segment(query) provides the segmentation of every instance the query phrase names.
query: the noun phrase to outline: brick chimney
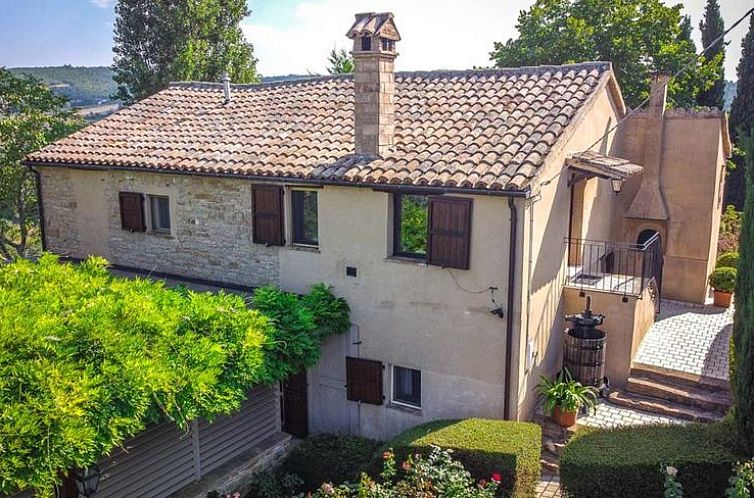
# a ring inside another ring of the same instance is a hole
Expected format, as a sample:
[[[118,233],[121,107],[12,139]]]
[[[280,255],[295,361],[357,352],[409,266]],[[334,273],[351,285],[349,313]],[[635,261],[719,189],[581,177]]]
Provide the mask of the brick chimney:
[[[355,14],[356,21],[346,34],[354,42],[352,53],[354,64],[355,152],[359,154],[386,156],[394,144],[394,109],[395,89],[394,62],[396,57],[395,44],[401,39],[393,20],[393,13],[370,13]]]
[[[644,152],[642,181],[638,191],[627,213],[627,217],[661,221],[669,219],[669,214],[663,191],[661,173],[664,127],[664,117],[667,98],[667,88],[670,77],[667,73],[654,73],[652,77],[650,101],[645,112],[644,141]]]

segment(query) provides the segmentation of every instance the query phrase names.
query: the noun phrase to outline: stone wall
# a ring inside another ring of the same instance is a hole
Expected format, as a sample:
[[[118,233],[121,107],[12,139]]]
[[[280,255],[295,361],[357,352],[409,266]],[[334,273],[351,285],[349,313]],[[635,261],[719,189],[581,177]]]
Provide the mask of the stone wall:
[[[94,254],[105,257],[114,264],[151,271],[246,286],[256,286],[279,282],[278,248],[252,243],[251,184],[243,180],[127,171],[91,171],[49,167],[41,168],[46,224],[46,235],[49,251],[79,259]],[[171,208],[171,234],[127,232],[121,229],[118,196],[119,191],[132,191],[147,194],[169,196]]]

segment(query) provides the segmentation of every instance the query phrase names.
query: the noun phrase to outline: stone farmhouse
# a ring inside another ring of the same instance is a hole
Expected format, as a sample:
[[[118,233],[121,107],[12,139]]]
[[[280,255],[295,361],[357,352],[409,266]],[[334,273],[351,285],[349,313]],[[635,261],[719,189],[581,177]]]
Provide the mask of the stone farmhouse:
[[[584,308],[582,295],[591,295],[595,310],[607,314],[608,374],[616,386],[625,381],[639,342],[653,320],[660,297],[703,303],[716,253],[726,159],[730,153],[726,116],[717,110],[690,111],[666,109],[667,76],[655,75],[649,105],[635,113],[626,108],[610,62],[589,62],[560,66],[455,71],[395,72],[400,36],[391,13],[362,13],[346,33],[353,40],[354,74],[257,85],[179,82],[27,157],[40,179],[45,249],[76,260],[94,254],[107,258],[117,269],[242,290],[270,284],[295,292],[324,281],[350,303],[354,325],[349,334],[327,342],[320,364],[282,387],[283,421],[271,429],[299,433],[333,431],[384,439],[408,427],[435,419],[473,417],[528,419],[535,410],[534,387],[541,374],[552,375],[560,369],[564,315]]]

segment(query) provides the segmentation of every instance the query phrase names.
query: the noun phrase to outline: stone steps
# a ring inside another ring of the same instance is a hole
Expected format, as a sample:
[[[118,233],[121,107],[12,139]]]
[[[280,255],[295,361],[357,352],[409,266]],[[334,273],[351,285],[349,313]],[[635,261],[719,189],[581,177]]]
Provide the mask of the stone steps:
[[[712,390],[697,386],[692,387],[684,384],[660,382],[644,377],[632,377],[628,379],[626,387],[627,392],[691,407],[700,410],[719,413],[723,416],[733,402],[729,391]]]
[[[692,374],[675,370],[666,369],[652,365],[647,365],[639,363],[633,365],[630,371],[630,376],[648,379],[656,382],[693,389],[713,391],[714,392],[730,392],[730,383],[726,380]]]
[[[543,473],[548,472],[555,475],[559,474],[559,466],[560,454],[565,445],[575,432],[576,427],[567,428],[563,428],[554,423],[549,417],[539,416],[534,421],[540,425],[542,429],[542,450],[540,458],[540,463]]]
[[[711,422],[721,420],[724,414],[716,411],[703,410],[686,405],[666,400],[623,391],[612,391],[609,396],[609,401],[614,404],[622,407],[654,414],[696,422]]]

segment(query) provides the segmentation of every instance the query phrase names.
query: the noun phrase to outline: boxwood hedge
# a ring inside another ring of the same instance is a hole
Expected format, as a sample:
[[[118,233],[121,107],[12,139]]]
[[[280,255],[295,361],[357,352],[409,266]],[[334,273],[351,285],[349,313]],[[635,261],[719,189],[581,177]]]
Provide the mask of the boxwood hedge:
[[[329,434],[322,434],[308,437],[299,443],[286,457],[283,461],[281,467],[284,473],[293,474],[302,479],[304,491],[313,491],[319,488],[322,484],[327,482],[337,485],[349,481],[356,482],[360,474],[370,462],[381,443],[373,440],[353,436]]]
[[[514,497],[533,497],[540,472],[541,428],[536,424],[510,421],[481,419],[435,421],[412,428],[385,444],[376,459],[381,457],[382,451],[392,448],[397,462],[403,462],[409,454],[419,453],[428,454],[432,446],[453,450],[453,457],[462,463],[475,479],[490,479],[491,475],[496,472],[502,476],[499,496]],[[381,463],[374,462],[373,467]]]
[[[672,465],[678,469],[678,479],[682,485],[685,498],[724,497],[734,463],[740,458],[736,453],[735,435],[731,423],[713,423],[713,424],[657,425],[600,430],[581,430],[564,448],[560,462],[560,480],[566,496],[577,498],[586,497],[623,498],[645,496],[662,496],[664,476],[662,472],[663,466]]]

